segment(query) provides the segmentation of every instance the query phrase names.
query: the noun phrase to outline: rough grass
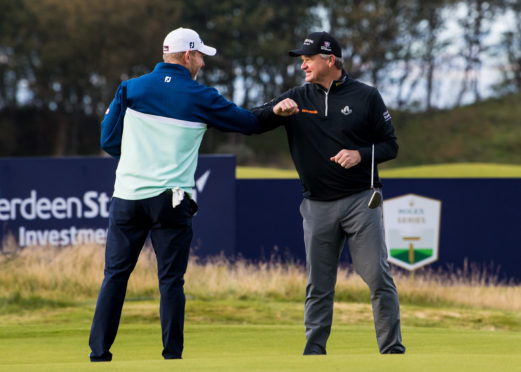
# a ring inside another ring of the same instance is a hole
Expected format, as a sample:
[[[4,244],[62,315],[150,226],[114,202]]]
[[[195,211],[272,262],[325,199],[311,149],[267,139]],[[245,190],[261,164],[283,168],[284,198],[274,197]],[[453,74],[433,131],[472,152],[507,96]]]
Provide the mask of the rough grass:
[[[243,261],[232,261],[220,257],[201,262],[196,258],[191,259],[186,276],[185,290],[188,298],[196,308],[192,316],[212,321],[212,313],[218,318],[224,314],[233,322],[246,322],[258,312],[258,322],[266,321],[271,318],[292,322],[302,314],[301,304],[304,298],[306,275],[303,265],[274,262],[256,264]],[[104,248],[96,245],[86,245],[58,249],[49,247],[32,247],[21,249],[11,249],[9,253],[0,255],[0,314],[10,314],[37,309],[48,309],[63,308],[95,301],[103,276]],[[498,282],[497,277],[470,266],[460,271],[451,273],[432,272],[428,270],[418,271],[414,276],[395,268],[394,276],[399,292],[402,306],[409,306],[412,312],[409,316],[419,321],[441,319],[443,315],[436,316],[437,308],[462,321],[469,320],[474,309],[482,312],[476,317],[484,319],[484,327],[521,328],[521,287]],[[371,314],[369,292],[365,284],[348,266],[339,270],[336,292],[337,316],[370,321]],[[155,257],[151,248],[145,248],[130,279],[127,296],[129,301],[152,300],[151,304],[145,306],[137,314],[156,312],[158,294]]]
[[[288,371],[341,370],[347,368],[358,371],[462,371],[494,370],[520,371],[521,287],[498,282],[497,277],[471,265],[458,272],[442,273],[425,270],[414,275],[396,270],[394,274],[401,298],[401,313],[404,341],[408,348],[406,356],[382,356],[377,353],[369,294],[365,285],[349,267],[341,268],[339,272],[334,315],[334,325],[328,345],[328,357],[305,358],[300,355],[305,341],[303,325],[303,302],[306,277],[304,267],[296,264],[283,265],[279,262],[254,264],[243,261],[232,261],[221,257],[203,262],[192,257],[186,277],[187,305],[186,309],[185,350],[182,361],[168,362],[161,360],[161,338],[155,258],[150,248],[144,249],[130,282],[117,339],[113,347],[114,361],[109,365],[93,365],[88,362],[88,336],[98,290],[102,279],[104,247],[89,245],[63,248],[32,247],[21,250],[13,246],[5,248],[0,258],[0,370],[13,371],[69,370],[78,371],[108,368],[112,370],[247,371]]]

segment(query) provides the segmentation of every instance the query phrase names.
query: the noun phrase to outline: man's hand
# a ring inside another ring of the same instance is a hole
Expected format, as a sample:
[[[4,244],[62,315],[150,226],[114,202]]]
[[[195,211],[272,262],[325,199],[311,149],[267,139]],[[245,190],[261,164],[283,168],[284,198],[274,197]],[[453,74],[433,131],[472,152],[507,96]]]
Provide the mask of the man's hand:
[[[360,163],[361,159],[360,154],[358,150],[351,150],[343,149],[334,156],[329,159],[334,162],[335,162],[344,168],[348,169]]]
[[[297,103],[293,100],[289,98],[287,98],[277,103],[273,108],[273,113],[280,116],[290,116],[299,112],[299,109]]]

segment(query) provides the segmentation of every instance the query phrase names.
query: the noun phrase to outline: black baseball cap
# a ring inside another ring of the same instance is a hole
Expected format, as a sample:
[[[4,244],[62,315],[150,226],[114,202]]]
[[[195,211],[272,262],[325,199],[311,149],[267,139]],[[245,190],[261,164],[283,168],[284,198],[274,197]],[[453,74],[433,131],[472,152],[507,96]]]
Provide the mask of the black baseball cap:
[[[332,54],[340,58],[342,57],[342,52],[339,44],[336,39],[332,37],[329,33],[322,31],[324,32],[314,32],[309,34],[304,41],[301,48],[289,51],[289,55],[293,57],[304,55],[327,54]]]

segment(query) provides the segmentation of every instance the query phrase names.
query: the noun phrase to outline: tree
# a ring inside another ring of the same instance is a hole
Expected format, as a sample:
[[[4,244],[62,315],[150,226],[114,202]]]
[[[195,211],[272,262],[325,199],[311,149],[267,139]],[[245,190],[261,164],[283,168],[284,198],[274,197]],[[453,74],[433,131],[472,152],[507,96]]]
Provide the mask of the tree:
[[[28,30],[26,25],[32,23],[32,17],[25,10],[24,3],[17,0],[3,0],[0,15],[0,109],[8,107],[13,108],[18,105],[17,95],[19,86],[22,81],[27,78],[27,66],[22,56],[27,53],[28,48],[25,42],[28,35]]]
[[[428,110],[432,108],[434,85],[434,77],[439,55],[448,44],[438,38],[444,26],[443,12],[450,4],[451,0],[395,0],[391,1],[375,0],[366,1],[360,0],[351,0],[340,2],[330,0],[327,4],[328,17],[331,29],[345,48],[345,66],[350,75],[355,78],[368,78],[371,84],[381,89],[385,89],[387,84],[396,84],[397,97],[396,102],[401,108],[414,102],[413,94],[421,82],[425,82],[425,102],[423,106]]]
[[[34,96],[33,105],[42,109],[49,109],[57,114],[55,119],[58,125],[53,155],[78,154],[79,132],[79,123],[84,115],[101,115],[122,75],[130,76],[139,74],[149,70],[161,55],[161,39],[167,26],[165,21],[161,22],[168,15],[175,20],[176,13],[173,9],[176,2],[156,1],[151,3],[139,0],[114,0],[94,1],[70,0],[66,2],[59,0],[25,0],[25,8],[35,21],[29,25],[28,46],[26,57],[30,70],[30,88]]]
[[[467,4],[471,16],[461,23],[465,35],[463,48],[456,52],[467,66],[468,78],[460,91],[461,98],[470,92],[478,99],[477,79],[482,57],[487,49],[482,40],[504,1],[516,19],[516,26],[506,32],[499,50],[506,56],[503,91],[519,91],[521,84],[521,6],[517,0],[348,0],[341,1],[327,0],[246,1],[234,0],[88,0],[3,0],[0,15],[0,131],[0,155],[73,155],[98,153],[99,122],[121,81],[149,72],[161,58],[161,41],[168,32],[180,26],[193,28],[199,32],[206,43],[219,49],[217,56],[205,58],[206,65],[199,77],[199,82],[217,87],[224,96],[247,108],[260,104],[303,82],[303,75],[299,69],[300,60],[287,55],[288,50],[299,47],[309,32],[325,29],[337,37],[343,48],[345,68],[351,77],[365,80],[382,90],[395,94],[397,107],[407,108],[422,100],[415,108],[430,109],[435,107],[436,72],[457,59],[454,55],[447,55],[448,48],[461,40],[441,39],[448,20],[454,20],[454,4]],[[246,137],[209,131],[203,143],[202,151],[248,151]]]
[[[51,117],[53,137],[52,148],[47,150],[54,155],[78,154],[81,150],[82,130],[80,122],[87,116],[101,118],[120,81],[148,72],[161,60],[161,41],[168,32],[180,26],[189,27],[198,31],[209,45],[215,45],[220,52],[216,57],[207,58],[207,65],[200,76],[201,82],[217,86],[227,97],[246,107],[263,102],[265,98],[278,94],[286,86],[293,85],[297,78],[290,67],[294,62],[283,56],[301,40],[313,17],[309,12],[317,0],[289,0],[282,4],[271,1],[248,2],[233,0],[217,2],[208,0],[194,0],[189,3],[178,0],[69,0],[5,0],[0,17],[0,77],[3,83],[0,92],[0,109],[18,102],[16,96],[21,82],[27,82],[27,105]],[[235,87],[242,83],[246,94],[237,95]],[[99,131],[93,126],[91,133],[96,137]]]
[[[218,53],[215,57],[207,58],[207,65],[200,76],[202,82],[219,87],[222,94],[233,100],[242,107],[250,108],[274,97],[293,86],[297,85],[301,77],[294,67],[296,61],[288,56],[288,51],[299,46],[316,21],[316,17],[312,12],[313,7],[317,5],[317,0],[288,0],[282,3],[271,1],[246,1],[233,0],[217,2],[210,0],[199,0],[183,13],[183,17],[202,25],[202,29],[207,30],[206,42],[217,47]],[[238,134],[223,135],[209,130],[203,143],[203,149],[207,151],[234,152],[238,155],[238,162],[243,162],[251,152],[245,145],[246,137]],[[201,14],[211,14],[206,18]]]
[[[516,0],[509,0],[508,3],[507,10],[510,11],[514,22],[512,29],[503,33],[501,42],[499,48],[506,56],[506,65],[502,68],[503,80],[497,84],[496,90],[501,93],[521,93],[521,4]]]
[[[455,106],[460,106],[466,93],[470,91],[473,96],[473,101],[478,101],[481,99],[479,88],[480,73],[482,64],[482,56],[488,49],[484,42],[483,38],[489,34],[491,25],[497,12],[503,1],[468,0],[463,3],[467,10],[465,16],[460,19],[459,23],[463,30],[463,47],[461,51],[461,55],[464,65],[464,75],[459,93],[456,99]]]
[[[402,11],[406,5],[407,1],[397,0],[388,1],[382,0],[352,0],[341,2],[330,0],[327,6],[328,18],[332,34],[336,35],[339,41],[344,48],[344,56],[346,69],[352,77],[357,78],[363,75],[368,75],[373,86],[379,86],[381,79],[381,75],[395,57],[401,47],[398,43]]]

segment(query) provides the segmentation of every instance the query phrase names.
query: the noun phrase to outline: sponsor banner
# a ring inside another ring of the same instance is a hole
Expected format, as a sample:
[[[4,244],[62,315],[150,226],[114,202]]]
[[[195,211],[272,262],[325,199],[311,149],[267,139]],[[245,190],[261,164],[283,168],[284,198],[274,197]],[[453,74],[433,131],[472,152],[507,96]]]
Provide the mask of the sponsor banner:
[[[441,207],[441,201],[412,194],[408,194],[386,200],[383,202],[384,222],[388,252],[389,262],[409,270],[413,270],[438,260]]]
[[[299,211],[299,206],[302,201],[302,186],[299,180],[295,179],[238,179],[236,183],[236,225],[236,255],[254,261],[264,261],[269,260],[282,261],[294,261],[305,262],[305,254],[303,237],[302,218]]]
[[[105,244],[108,212],[114,181],[114,175],[117,162],[107,158],[71,158],[67,159],[35,158],[13,158],[11,159],[0,159],[0,222],[1,226],[0,235],[3,242],[10,235],[18,246],[23,247],[32,245],[49,246],[62,246],[91,243]]]
[[[521,187],[520,179],[383,179],[384,221],[386,225],[390,259],[413,270],[427,264],[434,269],[460,270],[466,263],[475,263],[480,271],[499,278],[521,280],[521,235],[518,230],[521,219],[521,200],[517,196]],[[103,244],[106,238],[107,219],[117,160],[101,158],[24,158],[0,159],[0,241],[6,242],[8,235],[19,245],[63,246],[73,244],[96,243]],[[235,180],[235,158],[231,156],[200,156],[195,178],[194,194],[200,208],[193,220],[194,234],[191,251],[200,258],[220,254],[257,260],[271,259],[305,261],[302,221],[299,211],[302,187],[297,179],[265,179]],[[349,250],[347,245],[343,251],[342,261],[349,260]]]
[[[42,246],[62,246],[86,244],[105,244],[110,202],[113,190],[117,160],[108,158],[5,158],[0,160],[0,240],[5,245],[9,236],[20,247],[35,245]],[[193,196],[201,206],[193,221],[194,231],[193,250],[209,254],[217,254],[221,251],[233,250],[235,242],[235,158],[231,156],[200,156],[196,179]],[[219,220],[219,228],[214,227]]]
[[[417,235],[411,227],[403,236],[419,237],[423,240],[404,241],[394,247],[407,252],[401,263],[413,266],[428,264],[428,269],[457,271],[466,267],[489,277],[497,276],[498,280],[521,280],[521,236],[519,226],[521,219],[521,199],[517,196],[521,187],[521,178],[512,179],[401,179],[383,179],[384,214],[387,214],[387,202],[410,194],[417,195],[412,199],[417,207],[426,202],[428,206],[422,211],[424,220],[416,219],[416,227],[423,226],[422,231],[431,230]],[[271,259],[305,261],[302,221],[299,211],[302,187],[298,179],[277,180],[271,179],[246,180],[238,179],[237,184],[237,229],[236,254],[253,259]],[[349,262],[349,250],[347,244],[342,253],[341,262]],[[431,208],[429,201],[440,206],[438,218]],[[440,223],[438,231],[430,224],[436,220]],[[409,258],[410,242],[413,246],[412,264]],[[413,220],[414,214],[402,216]],[[404,239],[398,233],[396,240]]]

